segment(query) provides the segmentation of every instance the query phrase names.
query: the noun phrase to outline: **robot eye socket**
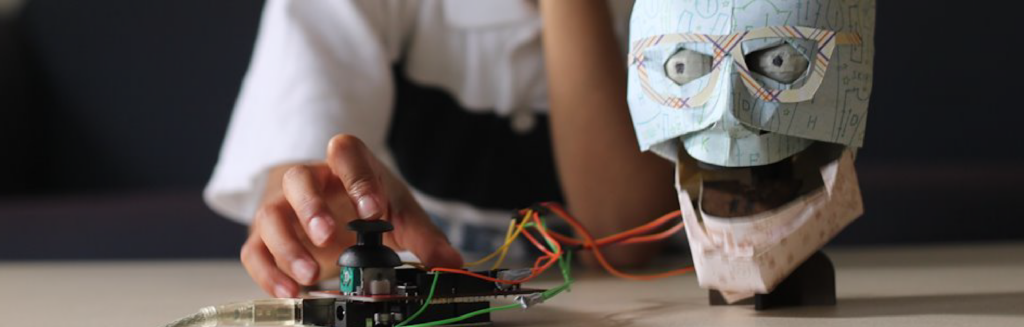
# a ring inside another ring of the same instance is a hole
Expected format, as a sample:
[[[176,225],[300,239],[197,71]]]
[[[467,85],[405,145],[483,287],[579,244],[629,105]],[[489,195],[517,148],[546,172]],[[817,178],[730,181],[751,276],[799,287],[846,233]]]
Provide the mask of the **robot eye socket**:
[[[670,56],[665,65],[665,70],[667,77],[679,85],[682,85],[699,78],[707,74],[711,71],[712,57],[701,53],[685,49],[681,49]]]
[[[786,84],[791,84],[801,77],[809,69],[809,61],[795,48],[789,44],[781,44],[776,46],[750,53],[744,58],[750,70],[778,82]]]

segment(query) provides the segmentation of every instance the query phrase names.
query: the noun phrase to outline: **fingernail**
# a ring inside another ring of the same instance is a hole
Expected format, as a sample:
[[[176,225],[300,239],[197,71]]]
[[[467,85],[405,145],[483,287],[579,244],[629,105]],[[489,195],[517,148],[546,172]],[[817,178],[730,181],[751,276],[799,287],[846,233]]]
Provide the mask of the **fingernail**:
[[[305,284],[311,283],[313,279],[316,272],[316,268],[313,263],[306,259],[298,259],[293,261],[292,266],[292,271],[294,274],[296,279]]]
[[[373,197],[369,196],[363,196],[358,200],[357,205],[357,209],[361,218],[372,218],[376,216],[380,213],[380,208],[378,203]]]
[[[292,294],[289,288],[284,285],[276,285],[275,288],[274,293],[275,291],[275,296],[279,298],[288,298],[292,297]]]
[[[311,218],[309,223],[310,231],[310,238],[314,243],[319,245],[324,243],[334,230],[334,224],[332,220],[320,216]]]

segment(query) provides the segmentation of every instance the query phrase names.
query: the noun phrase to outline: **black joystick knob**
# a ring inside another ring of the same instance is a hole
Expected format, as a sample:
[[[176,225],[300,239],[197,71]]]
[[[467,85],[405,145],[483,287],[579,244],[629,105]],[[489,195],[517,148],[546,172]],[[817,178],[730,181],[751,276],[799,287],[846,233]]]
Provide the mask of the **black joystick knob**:
[[[356,244],[346,249],[338,259],[338,265],[342,267],[371,268],[390,268],[402,265],[402,262],[396,252],[383,244],[383,233],[388,232],[393,230],[393,226],[389,222],[382,220],[367,220],[357,219],[348,224],[349,229],[357,232],[357,240]]]

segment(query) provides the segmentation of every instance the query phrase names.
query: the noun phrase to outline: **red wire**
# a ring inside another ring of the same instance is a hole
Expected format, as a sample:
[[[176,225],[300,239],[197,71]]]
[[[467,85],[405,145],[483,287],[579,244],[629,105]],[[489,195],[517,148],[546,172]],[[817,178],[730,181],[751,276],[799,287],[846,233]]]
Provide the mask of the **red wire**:
[[[675,233],[661,233],[639,237],[638,235],[648,233],[664,224],[673,220],[679,217],[681,213],[679,210],[666,214],[646,224],[632,229],[628,231],[602,238],[596,241],[598,246],[604,246],[617,243],[632,244],[657,241],[668,237]],[[585,249],[590,249],[589,245],[584,245],[584,242],[558,233],[552,232],[552,236],[561,242],[573,245],[583,245]],[[682,228],[683,223],[681,222],[669,230],[677,231]],[[557,204],[549,203],[542,203],[542,206],[548,207]],[[629,240],[632,238],[640,238],[640,240]],[[659,237],[651,237],[655,235]]]
[[[447,268],[432,268],[431,271],[438,271],[466,275],[485,280],[497,283],[508,284],[520,284],[526,282],[535,278],[552,266],[562,254],[562,250],[558,243],[554,242],[556,250],[553,254],[538,242],[533,243],[543,251],[550,254],[538,258],[535,262],[534,267],[530,275],[525,278],[516,280],[508,280],[498,279],[464,270]],[[535,213],[526,219],[533,220],[538,227],[538,231],[547,239],[551,240],[552,238],[539,222],[539,215]],[[546,263],[540,265],[543,259],[549,259]]]
[[[520,233],[524,236],[541,251],[545,253],[545,254],[549,256],[553,256],[555,254],[551,252],[537,240],[526,230],[525,229]]]
[[[693,271],[693,266],[652,275],[638,275],[621,272],[608,263],[600,248],[611,244],[632,244],[657,241],[671,236],[683,228],[685,224],[681,222],[669,229],[655,234],[643,235],[681,215],[679,211],[672,212],[646,224],[627,231],[597,240],[574,218],[569,215],[559,204],[547,202],[541,204],[569,223],[578,232],[584,237],[583,241],[571,238],[546,229],[540,222],[539,214],[535,212],[524,218],[528,221],[532,220],[540,234],[551,243],[556,252],[551,252],[526,230],[522,232],[539,250],[546,254],[535,261],[530,275],[525,278],[517,280],[502,280],[460,269],[440,268],[434,268],[430,270],[466,275],[493,282],[507,284],[521,284],[537,277],[552,266],[563,253],[560,242],[576,245],[583,245],[583,248],[592,250],[596,258],[603,268],[613,275],[621,278],[635,280],[650,280],[679,275]]]
[[[540,224],[540,216],[538,212],[533,212],[533,220],[536,224],[538,230],[545,239],[550,242],[550,243],[556,250],[556,252],[561,252],[561,245],[551,237],[550,233],[553,233],[547,229],[543,224]]]
[[[621,278],[633,280],[639,280],[644,281],[685,274],[694,270],[693,266],[651,275],[638,275],[621,272],[608,263],[593,237],[578,221],[563,210],[559,205],[550,203],[541,204],[551,210],[571,225],[584,237],[586,244],[591,246],[595,257],[605,270],[614,275]]]
[[[681,213],[679,210],[664,215],[646,224],[622,233],[603,238],[597,241],[599,245],[605,245],[619,242],[626,239],[639,235],[648,233],[660,226],[680,217]]]
[[[618,242],[617,244],[633,244],[651,242],[662,240],[672,236],[678,232],[685,227],[685,222],[681,222],[669,229],[664,231],[657,234],[653,234],[649,235],[635,237]]]

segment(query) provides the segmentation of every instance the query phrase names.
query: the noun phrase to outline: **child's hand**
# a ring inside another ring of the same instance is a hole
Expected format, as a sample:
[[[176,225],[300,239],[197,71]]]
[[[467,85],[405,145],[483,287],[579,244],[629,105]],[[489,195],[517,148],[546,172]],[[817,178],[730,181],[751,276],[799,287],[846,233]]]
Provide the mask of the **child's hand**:
[[[461,268],[462,258],[447,241],[443,233],[434,226],[426,213],[415,200],[405,184],[384,167],[357,137],[346,135],[337,135],[329,142],[326,162],[275,168],[271,173],[261,206],[254,218],[250,236],[241,249],[241,259],[250,276],[267,292],[277,297],[293,297],[299,294],[299,285],[313,285],[319,280],[334,277],[337,273],[336,261],[343,250],[354,243],[354,233],[347,230],[346,224],[355,219],[386,219],[394,225],[394,231],[385,235],[385,244],[397,250],[408,250],[418,256],[427,267]]]

